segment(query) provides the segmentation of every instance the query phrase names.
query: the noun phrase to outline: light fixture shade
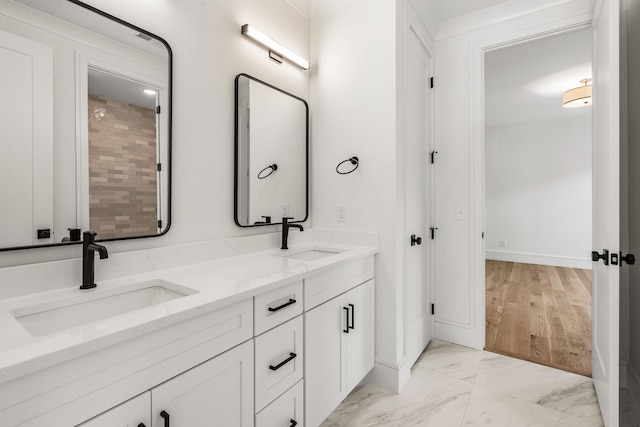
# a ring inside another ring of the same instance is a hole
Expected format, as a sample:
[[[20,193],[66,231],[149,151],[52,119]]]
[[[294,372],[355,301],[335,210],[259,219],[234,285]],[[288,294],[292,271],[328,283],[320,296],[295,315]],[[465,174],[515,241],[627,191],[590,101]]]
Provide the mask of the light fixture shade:
[[[309,61],[293,52],[289,49],[247,24],[246,24],[241,27],[242,34],[260,44],[279,55],[287,59],[306,71],[311,67]]]
[[[563,107],[568,108],[572,108],[588,106],[592,105],[592,86],[588,84],[591,79],[584,79],[580,82],[584,84],[584,86],[580,86],[569,90],[563,93]]]

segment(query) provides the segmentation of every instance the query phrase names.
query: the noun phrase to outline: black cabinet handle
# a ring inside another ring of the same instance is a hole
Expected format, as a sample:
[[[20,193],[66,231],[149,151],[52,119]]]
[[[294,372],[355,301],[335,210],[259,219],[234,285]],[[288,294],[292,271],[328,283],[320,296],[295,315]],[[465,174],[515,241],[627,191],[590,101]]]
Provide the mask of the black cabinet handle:
[[[290,420],[290,426],[288,427],[293,427],[297,426],[298,422],[293,419]]]
[[[355,308],[353,304],[348,304],[351,308],[351,325],[347,327],[350,329],[354,329],[354,320],[355,314],[354,316],[355,310]]]
[[[343,311],[344,309],[346,312],[345,324],[345,328],[343,331],[343,332],[348,334],[349,332],[349,308],[347,307],[343,307]]]
[[[160,416],[164,419],[164,427],[170,427],[170,417],[168,413],[164,410],[160,412]]]
[[[146,427],[144,423],[139,423],[137,427]]]
[[[297,302],[295,299],[289,299],[289,301],[279,306],[274,308],[270,307],[268,307],[268,311],[273,312],[279,311],[280,310],[284,308]]]
[[[276,366],[270,365],[269,368],[270,369],[274,371],[278,370],[280,368],[289,362],[297,357],[297,354],[296,354],[292,352],[290,353],[290,357],[286,359],[277,365]]]

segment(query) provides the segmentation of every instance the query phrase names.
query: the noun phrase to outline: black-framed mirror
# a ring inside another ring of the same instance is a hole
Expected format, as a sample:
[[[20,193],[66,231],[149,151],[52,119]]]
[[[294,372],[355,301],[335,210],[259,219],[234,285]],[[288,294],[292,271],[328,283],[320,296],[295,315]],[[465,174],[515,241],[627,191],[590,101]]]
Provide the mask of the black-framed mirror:
[[[94,230],[98,235],[96,240],[107,241],[158,236],[167,233],[171,222],[171,102],[172,50],[165,40],[145,30],[76,0],[8,0],[0,3],[0,104],[0,195],[4,205],[0,212],[0,251],[63,245],[78,243],[79,230]]]
[[[309,115],[308,104],[301,98],[246,74],[239,74],[235,80],[235,152],[234,215],[235,223],[241,227],[262,226],[281,223],[284,216],[294,218],[289,222],[304,222],[308,219],[309,134]]]

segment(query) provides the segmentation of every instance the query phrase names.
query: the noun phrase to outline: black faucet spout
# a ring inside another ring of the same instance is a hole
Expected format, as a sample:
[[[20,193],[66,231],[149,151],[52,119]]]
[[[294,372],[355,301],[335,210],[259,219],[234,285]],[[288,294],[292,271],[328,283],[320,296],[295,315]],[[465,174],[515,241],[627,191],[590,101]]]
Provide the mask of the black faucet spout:
[[[83,232],[83,245],[82,284],[79,289],[89,289],[94,288],[97,286],[94,279],[95,267],[95,252],[98,252],[100,259],[104,259],[108,258],[108,251],[105,246],[95,243],[95,236],[98,234],[92,231]]]
[[[284,250],[288,249],[288,234],[290,228],[295,228],[302,232],[304,229],[301,224],[290,224],[288,221],[294,218],[290,217],[283,217],[282,224],[282,242],[281,249]]]

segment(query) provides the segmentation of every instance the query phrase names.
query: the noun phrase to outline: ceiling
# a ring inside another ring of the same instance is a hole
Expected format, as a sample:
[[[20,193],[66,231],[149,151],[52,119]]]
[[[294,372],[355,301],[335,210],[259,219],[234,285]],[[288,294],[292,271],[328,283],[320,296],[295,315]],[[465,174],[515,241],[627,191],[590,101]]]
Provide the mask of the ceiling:
[[[416,1],[431,1],[432,4],[438,16],[438,21],[442,22],[500,4],[510,0],[413,0]],[[284,0],[305,16],[309,18],[321,15],[338,8],[352,0]]]
[[[438,16],[440,22],[447,21],[462,16],[509,1],[510,0],[430,0]],[[426,0],[418,0],[422,2]]]
[[[591,64],[591,32],[588,28],[576,31],[548,37],[488,52],[485,57],[485,118],[486,126],[501,126],[520,123],[568,118],[581,118],[590,117],[592,107],[574,108],[563,108],[561,104],[563,91],[582,85],[579,80],[592,77]]]

